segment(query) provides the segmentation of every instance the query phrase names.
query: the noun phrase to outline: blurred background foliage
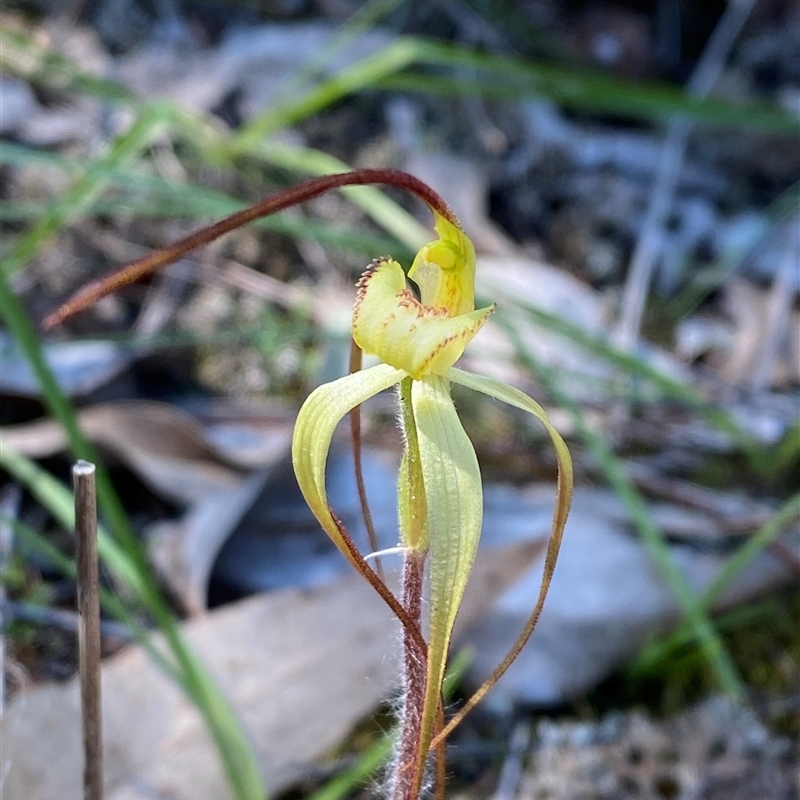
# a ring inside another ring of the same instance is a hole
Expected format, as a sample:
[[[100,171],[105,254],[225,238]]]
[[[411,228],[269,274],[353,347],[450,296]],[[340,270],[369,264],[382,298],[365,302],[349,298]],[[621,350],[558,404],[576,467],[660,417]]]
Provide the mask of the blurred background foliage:
[[[675,0],[597,2],[483,0],[207,2],[169,0],[5,2],[0,33],[3,108],[0,165],[3,343],[6,377],[0,422],[15,426],[51,413],[66,429],[70,456],[102,461],[76,422],[76,409],[104,399],[157,398],[192,411],[211,398],[268,399],[282,409],[295,407],[314,385],[345,370],[352,284],[370,258],[390,252],[404,263],[428,237],[427,222],[405,198],[373,189],[350,190],[252,225],[43,336],[37,322],[74,289],[123,262],[304,177],[361,166],[399,166],[420,175],[452,202],[486,263],[480,294],[499,301],[495,341],[476,357],[545,399],[574,448],[580,485],[610,488],[677,600],[684,620],[668,638],[656,631],[636,661],[571,707],[589,715],[641,702],[662,714],[716,691],[757,702],[796,696],[800,650],[796,586],[712,616],[714,601],[767,548],[796,573],[796,541],[780,538],[797,523],[800,452],[798,420],[798,217],[800,70],[797,3],[773,1],[692,4]],[[147,524],[178,512],[112,459],[112,475],[101,469],[102,553],[110,588],[105,607],[140,639],[153,623],[168,637],[170,655],[153,653],[203,710],[239,797],[253,797],[261,782],[235,717],[180,633],[177,605],[154,574],[141,535]],[[8,478],[27,489],[20,510],[2,516],[26,549],[4,556],[3,579],[9,597],[35,606],[70,606],[71,549],[58,531],[69,525],[68,458],[61,453],[38,465],[6,446],[1,462]],[[542,438],[492,409],[458,397],[490,480],[520,482],[552,478],[553,458],[541,452]],[[669,554],[673,539],[654,514],[654,501],[666,499],[716,515],[724,534],[698,546],[727,554],[729,561],[705,594],[697,594]],[[72,390],[54,378],[53,342],[105,341],[136,355],[102,391]],[[70,643],[16,620],[6,631],[16,657],[44,678],[43,664],[73,661]],[[655,229],[644,287],[632,287],[635,257]],[[40,388],[21,390],[9,366],[26,360]],[[782,731],[797,732],[796,702],[769,718]],[[378,413],[369,440],[391,439],[391,419]],[[25,554],[46,551],[46,571]],[[507,278],[519,274],[526,293]]]

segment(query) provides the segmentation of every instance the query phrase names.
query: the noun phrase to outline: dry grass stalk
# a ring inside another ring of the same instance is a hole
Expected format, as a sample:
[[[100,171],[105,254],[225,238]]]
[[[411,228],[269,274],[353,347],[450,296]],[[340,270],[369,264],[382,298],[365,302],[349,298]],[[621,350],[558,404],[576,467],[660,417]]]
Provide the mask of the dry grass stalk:
[[[75,525],[77,548],[79,632],[79,665],[80,669],[84,768],[83,778],[84,800],[103,800],[102,719],[100,664],[100,628],[95,465],[80,459],[73,467],[73,481],[75,504]]]

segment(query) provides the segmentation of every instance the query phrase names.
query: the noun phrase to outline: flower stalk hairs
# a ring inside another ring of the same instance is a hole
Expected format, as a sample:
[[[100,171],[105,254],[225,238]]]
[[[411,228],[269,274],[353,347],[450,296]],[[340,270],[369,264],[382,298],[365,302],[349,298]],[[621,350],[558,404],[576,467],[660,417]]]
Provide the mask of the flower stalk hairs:
[[[314,179],[288,189],[135,262],[84,288],[44,322],[48,328],[103,296],[166,265],[236,227],[346,185],[385,184],[411,191],[431,209],[438,238],[420,249],[407,273],[390,257],[375,259],[358,282],[352,322],[353,352],[350,374],[316,389],[300,409],[294,431],[291,454],[298,483],[310,509],[340,552],[371,584],[402,622],[404,651],[399,730],[386,791],[391,800],[416,800],[427,791],[432,771],[435,796],[444,797],[444,741],[458,723],[498,680],[525,644],[538,620],[551,580],[572,496],[572,468],[568,449],[539,404],[520,391],[497,380],[463,371],[454,365],[495,308],[474,309],[475,248],[444,201],[426,185],[407,173],[391,170],[360,170]],[[441,693],[453,627],[477,552],[482,523],[482,484],[476,455],[451,399],[450,384],[465,386],[529,413],[545,426],[555,448],[559,469],[555,508],[539,597],[521,636],[495,671],[455,717],[445,724]],[[391,551],[403,555],[402,590],[397,598],[331,510],[326,493],[325,468],[334,430],[350,414],[359,490],[372,546],[376,547],[361,477],[358,407],[374,395],[395,386],[404,446],[398,477],[398,546]],[[361,370],[361,352],[377,357],[380,363]],[[429,601],[428,628],[423,632],[423,597]]]

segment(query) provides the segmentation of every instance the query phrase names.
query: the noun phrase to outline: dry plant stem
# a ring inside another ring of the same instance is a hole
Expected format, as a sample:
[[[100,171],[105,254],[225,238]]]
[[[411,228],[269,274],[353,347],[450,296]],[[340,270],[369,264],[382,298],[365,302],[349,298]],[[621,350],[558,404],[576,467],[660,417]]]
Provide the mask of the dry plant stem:
[[[349,186],[381,184],[394,186],[411,192],[446,219],[457,225],[456,217],[444,200],[423,182],[402,171],[386,169],[363,169],[351,172],[324,176],[304,182],[279,192],[246,209],[235,213],[125,266],[105,277],[89,283],[43,321],[43,328],[48,329],[100,299],[173,263],[187,254],[248,223],[310,200],[333,189]]]
[[[403,626],[404,634],[408,633],[417,651],[419,657],[422,661],[427,662],[427,645],[421,632],[420,624],[412,620],[404,606],[394,595],[386,584],[369,565],[353,541],[343,524],[334,513],[333,509],[329,509],[335,524],[349,553],[358,566],[359,571],[375,590],[398,618]]]
[[[391,800],[417,800],[419,789],[424,777],[420,773],[424,767],[419,758],[419,748],[427,675],[427,662],[421,659],[419,649],[406,628],[403,633],[403,645],[404,657],[399,739],[391,779]],[[421,626],[424,564],[426,554],[411,549],[405,557],[403,575],[403,605],[410,619]]]
[[[356,481],[362,515],[367,530],[371,553],[377,552],[379,548],[377,536],[368,503],[363,473],[363,467],[361,441],[361,427],[360,406],[356,406],[350,413],[351,437]],[[361,350],[351,337],[351,344],[349,370],[351,374],[361,370],[363,361],[363,355]],[[376,571],[381,580],[385,580],[381,559],[376,557]]]
[[[681,118],[669,123],[653,190],[642,228],[636,243],[624,289],[621,314],[616,333],[617,345],[626,350],[633,349],[638,338],[642,317],[654,267],[662,245],[662,237],[692,125]],[[704,98],[709,94],[719,76],[730,48],[749,15],[756,0],[730,0],[708,43],[687,87],[689,95],[696,98]]]
[[[79,634],[79,650],[84,762],[83,782],[84,790],[84,800],[103,800],[102,723],[100,661],[100,627],[95,466],[88,462],[80,460],[73,466],[73,479],[75,503],[75,526],[77,551]]]

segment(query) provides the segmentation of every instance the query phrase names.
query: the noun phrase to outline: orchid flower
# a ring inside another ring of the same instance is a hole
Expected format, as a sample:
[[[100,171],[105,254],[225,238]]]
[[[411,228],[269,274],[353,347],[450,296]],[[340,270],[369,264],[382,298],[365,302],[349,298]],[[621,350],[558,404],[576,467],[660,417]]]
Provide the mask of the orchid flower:
[[[524,393],[497,380],[458,369],[455,364],[494,311],[494,305],[475,310],[474,288],[476,264],[475,249],[446,203],[424,183],[405,173],[391,170],[362,170],[314,179],[288,189],[178,241],[87,286],[44,322],[47,328],[112,291],[166,265],[234,228],[341,186],[380,183],[409,190],[431,208],[438,238],[420,249],[406,275],[402,267],[389,257],[374,259],[357,284],[351,331],[357,351],[378,357],[380,363],[321,386],[311,393],[298,414],[292,444],[292,457],[297,480],[308,505],[328,536],[353,566],[372,584],[402,622],[405,655],[399,740],[389,787],[391,800],[416,800],[423,792],[431,750],[436,752],[437,796],[443,792],[443,744],[448,734],[502,675],[529,638],[543,606],[554,568],[572,496],[572,467],[568,449],[540,405]],[[482,525],[482,483],[475,451],[462,426],[451,397],[450,384],[465,386],[530,414],[544,425],[555,448],[559,471],[554,515],[539,597],[529,619],[511,651],[461,711],[445,727],[440,697],[453,627],[477,552]],[[354,422],[357,474],[361,488],[357,410],[367,399],[396,386],[404,446],[398,477],[398,548],[404,559],[401,598],[397,598],[359,550],[330,507],[325,486],[326,463],[334,431],[347,414]],[[427,631],[422,632],[422,608],[426,571],[430,609]]]
[[[558,545],[570,502],[572,476],[569,452],[540,405],[523,393],[499,381],[460,370],[454,364],[491,315],[495,305],[475,310],[474,289],[476,261],[474,247],[444,203],[433,210],[438,239],[421,248],[406,276],[401,266],[389,257],[374,260],[359,280],[353,312],[352,333],[354,342],[364,353],[378,357],[383,362],[318,387],[308,398],[298,415],[291,449],[295,472],[305,500],[331,539],[361,573],[364,564],[353,557],[353,547],[330,508],[325,488],[325,465],[335,428],[350,411],[385,389],[397,386],[404,446],[398,481],[399,550],[406,558],[404,598],[410,597],[409,581],[419,581],[423,565],[428,562],[430,611],[425,688],[416,729],[408,736],[414,743],[418,762],[407,782],[418,785],[405,792],[394,787],[396,797],[414,797],[419,790],[426,756],[434,736],[442,684],[453,627],[477,551],[482,525],[482,483],[475,451],[462,426],[451,397],[450,384],[460,384],[532,414],[544,424],[556,448],[561,476],[552,541]]]

